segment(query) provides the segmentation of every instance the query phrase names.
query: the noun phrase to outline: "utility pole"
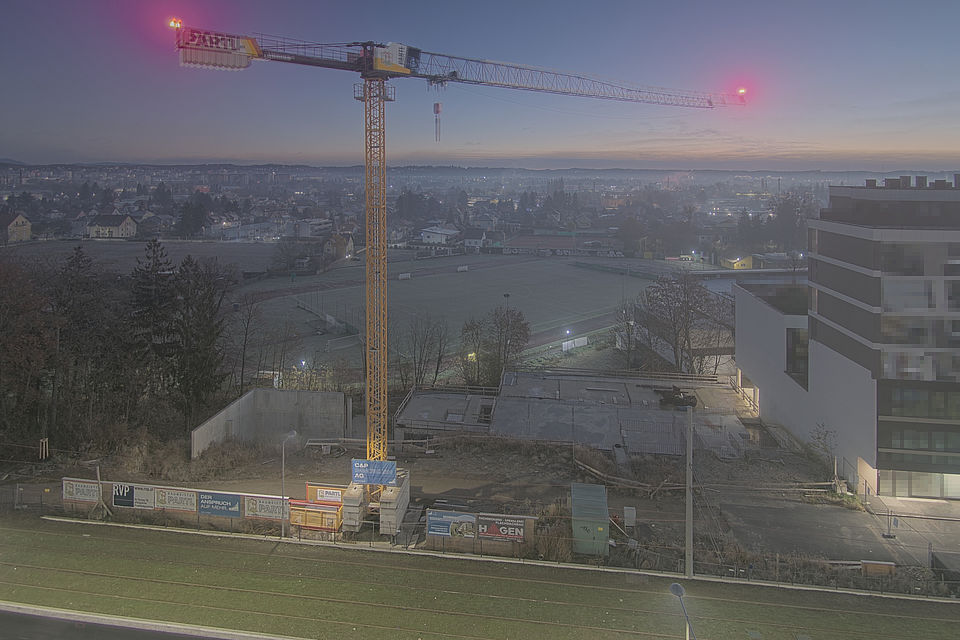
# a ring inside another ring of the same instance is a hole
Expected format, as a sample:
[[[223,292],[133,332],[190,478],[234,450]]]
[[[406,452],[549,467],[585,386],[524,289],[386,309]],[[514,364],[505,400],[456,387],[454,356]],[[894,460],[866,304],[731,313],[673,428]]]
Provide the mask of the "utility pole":
[[[693,438],[694,434],[693,421],[693,407],[687,406],[687,413],[686,458],[685,523],[685,574],[687,578],[692,578],[694,574],[693,565],[693,507],[692,494],[693,472]]]

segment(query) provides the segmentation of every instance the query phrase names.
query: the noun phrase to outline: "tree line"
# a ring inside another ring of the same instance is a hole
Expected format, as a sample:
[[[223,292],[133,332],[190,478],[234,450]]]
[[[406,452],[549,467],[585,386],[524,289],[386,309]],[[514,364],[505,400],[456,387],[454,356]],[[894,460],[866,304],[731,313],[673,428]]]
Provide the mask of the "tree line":
[[[152,240],[131,272],[117,275],[98,264],[79,246],[62,261],[32,262],[0,259],[0,443],[35,443],[38,438],[49,437],[52,448],[99,451],[120,445],[127,437],[144,430],[162,439],[181,437],[225,403],[245,391],[260,369],[281,370],[294,340],[289,323],[276,333],[267,332],[259,317],[258,303],[249,297],[229,306],[226,295],[236,283],[235,270],[212,259],[198,259],[188,256],[175,265],[160,242]]]

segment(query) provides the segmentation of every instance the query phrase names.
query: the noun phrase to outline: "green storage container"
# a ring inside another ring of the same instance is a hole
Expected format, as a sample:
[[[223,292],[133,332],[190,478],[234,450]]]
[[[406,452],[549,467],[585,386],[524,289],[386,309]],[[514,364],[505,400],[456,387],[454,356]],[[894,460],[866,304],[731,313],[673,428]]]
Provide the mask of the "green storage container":
[[[578,483],[571,483],[572,507],[573,549],[574,553],[605,557],[608,555],[610,534],[609,527],[609,515],[606,490],[605,486],[601,485]]]

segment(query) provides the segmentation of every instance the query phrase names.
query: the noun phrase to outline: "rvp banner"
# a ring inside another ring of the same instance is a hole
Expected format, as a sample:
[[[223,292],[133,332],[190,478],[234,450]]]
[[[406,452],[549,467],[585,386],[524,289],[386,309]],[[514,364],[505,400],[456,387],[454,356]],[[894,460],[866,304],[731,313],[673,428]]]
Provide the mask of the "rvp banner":
[[[156,505],[154,487],[119,483],[114,483],[113,488],[113,496],[112,501],[114,507],[124,507],[140,509],[154,509]]]

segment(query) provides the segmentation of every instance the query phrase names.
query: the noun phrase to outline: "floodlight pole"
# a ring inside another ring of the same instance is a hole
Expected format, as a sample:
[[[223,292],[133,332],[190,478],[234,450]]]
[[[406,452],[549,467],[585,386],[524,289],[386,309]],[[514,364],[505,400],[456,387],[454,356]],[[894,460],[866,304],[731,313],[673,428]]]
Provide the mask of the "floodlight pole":
[[[281,534],[281,538],[286,537],[286,521],[288,516],[287,511],[287,504],[285,492],[285,446],[286,442],[297,435],[296,431],[292,429],[285,437],[281,444],[281,499],[282,503]]]
[[[693,422],[693,407],[687,406],[687,413],[688,421],[686,439],[686,474],[685,507],[686,514],[685,521],[685,574],[687,578],[692,578],[694,574],[693,559],[693,507],[692,494],[693,472],[693,439],[694,435]]]

